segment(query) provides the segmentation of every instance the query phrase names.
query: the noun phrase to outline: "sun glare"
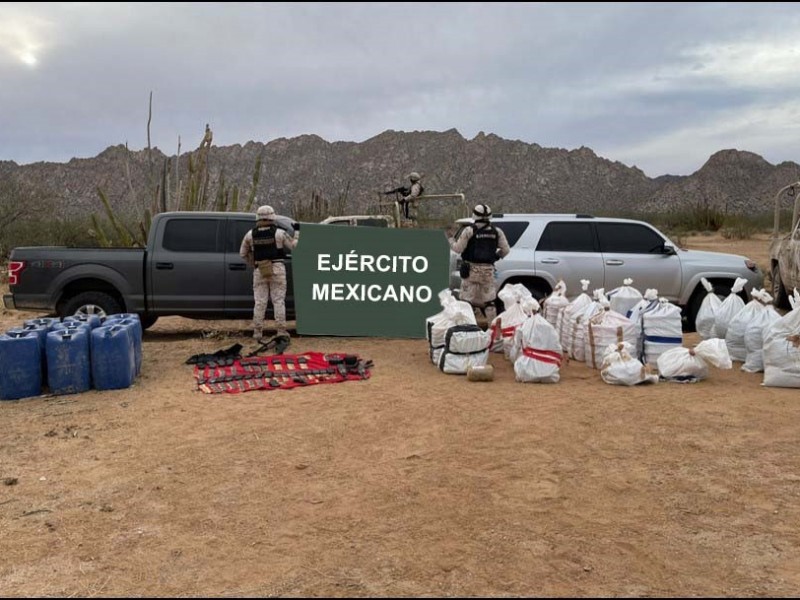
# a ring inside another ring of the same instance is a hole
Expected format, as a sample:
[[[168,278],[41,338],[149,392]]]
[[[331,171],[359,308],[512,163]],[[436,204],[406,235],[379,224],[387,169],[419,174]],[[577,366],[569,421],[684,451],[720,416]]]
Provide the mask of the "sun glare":
[[[37,65],[38,61],[37,57],[33,53],[29,51],[24,51],[19,54],[19,58],[21,62],[27,65],[32,67]]]

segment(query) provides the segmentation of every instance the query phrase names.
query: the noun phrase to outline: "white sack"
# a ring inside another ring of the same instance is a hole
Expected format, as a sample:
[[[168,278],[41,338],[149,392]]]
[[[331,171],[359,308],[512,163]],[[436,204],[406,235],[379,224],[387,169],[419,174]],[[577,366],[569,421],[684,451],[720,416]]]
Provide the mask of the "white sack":
[[[710,339],[714,337],[715,329],[716,316],[723,301],[714,293],[712,284],[706,278],[702,278],[701,282],[707,292],[698,311],[695,322],[696,330],[702,339]]]
[[[659,356],[657,360],[659,375],[664,379],[681,382],[691,382],[700,381],[708,377],[708,368],[709,364],[721,369],[731,369],[732,365],[726,344],[723,340],[715,338],[700,342],[692,349],[681,347],[668,350]]]
[[[768,386],[796,388],[800,388],[800,297],[795,289],[793,309],[773,324],[764,335],[763,355],[764,367],[764,376],[763,385]]]
[[[743,289],[747,281],[743,278],[737,278],[732,287],[730,294],[722,301],[721,305],[717,311],[715,320],[714,337],[725,339],[730,322],[744,306],[744,301],[738,295]]]
[[[642,293],[632,287],[633,279],[627,278],[623,280],[623,285],[609,292],[608,295],[611,310],[627,317],[628,313],[643,299]]]
[[[744,371],[754,373],[764,371],[763,358],[763,340],[765,334],[773,324],[781,318],[781,315],[777,312],[772,304],[772,296],[763,289],[760,294],[761,300],[764,304],[764,308],[755,319],[746,324],[744,339],[746,351],[746,359],[741,368]]]
[[[605,354],[601,367],[601,377],[607,384],[632,386],[641,383],[657,383],[659,377],[650,371],[649,367],[645,366],[630,354],[634,349],[634,345],[624,342],[615,346],[610,347]]]

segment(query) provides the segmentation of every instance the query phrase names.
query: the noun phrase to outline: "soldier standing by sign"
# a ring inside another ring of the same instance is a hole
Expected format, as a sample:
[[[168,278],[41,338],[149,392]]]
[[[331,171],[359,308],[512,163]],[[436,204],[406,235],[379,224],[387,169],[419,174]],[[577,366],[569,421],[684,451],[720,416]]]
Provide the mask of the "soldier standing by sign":
[[[491,323],[496,315],[494,302],[496,298],[495,273],[494,263],[505,256],[511,251],[504,232],[490,224],[491,210],[486,204],[477,204],[473,211],[474,223],[463,228],[459,236],[450,241],[451,250],[460,254],[462,258],[460,299],[470,303],[478,317],[481,311]]]
[[[270,206],[266,205],[258,208],[256,213],[257,221],[256,227],[245,234],[240,247],[240,255],[250,266],[254,266],[253,287],[255,303],[253,318],[253,337],[260,340],[263,336],[262,331],[265,314],[270,297],[272,298],[277,335],[289,336],[286,330],[286,314],[285,301],[287,282],[285,265],[286,251],[295,248],[299,237],[299,224],[295,226],[297,233],[291,238],[284,230],[277,227],[275,210]]]

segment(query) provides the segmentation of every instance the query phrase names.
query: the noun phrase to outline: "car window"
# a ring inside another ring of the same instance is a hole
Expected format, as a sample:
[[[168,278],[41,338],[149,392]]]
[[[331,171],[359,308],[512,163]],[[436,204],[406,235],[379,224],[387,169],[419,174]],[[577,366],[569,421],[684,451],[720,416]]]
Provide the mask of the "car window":
[[[596,223],[601,251],[605,253],[632,253],[643,254],[660,252],[665,240],[649,227],[634,223]]]
[[[369,217],[365,218],[360,218],[356,220],[356,226],[382,227],[389,227],[386,219]]]
[[[241,219],[233,220],[229,220],[228,225],[228,232],[226,237],[225,252],[232,253],[238,254],[240,250],[243,239],[247,232],[253,229],[256,223],[255,218],[251,220],[245,220]],[[286,250],[286,255],[291,256],[291,251]],[[281,227],[280,221],[277,226]]]
[[[228,233],[226,239],[226,252],[238,254],[244,237],[246,233],[255,227],[255,218],[251,220],[229,220],[228,225]]]
[[[517,242],[530,223],[523,221],[505,221],[501,222],[496,222],[492,224],[504,232],[510,247],[513,247]]]
[[[592,223],[578,222],[551,222],[545,227],[536,250],[541,251],[580,252],[597,252]]]
[[[209,253],[218,251],[217,237],[220,221],[219,219],[172,219],[167,222],[164,233],[163,244],[164,249],[177,252],[204,252]]]
[[[492,224],[503,231],[506,237],[510,247],[514,246],[520,238],[523,233],[528,227],[529,223],[524,221],[517,222],[513,221],[505,221],[501,222],[492,222]],[[460,224],[454,236],[454,239],[458,239],[465,228],[470,227],[470,223]]]

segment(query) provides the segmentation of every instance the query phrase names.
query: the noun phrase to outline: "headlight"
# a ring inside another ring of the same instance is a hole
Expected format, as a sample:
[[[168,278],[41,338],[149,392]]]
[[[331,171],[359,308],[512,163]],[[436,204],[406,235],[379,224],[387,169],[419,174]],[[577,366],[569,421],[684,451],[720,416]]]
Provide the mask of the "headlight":
[[[754,272],[758,272],[758,267],[756,263],[755,262],[748,259],[746,260],[745,261],[745,266],[750,270]]]

